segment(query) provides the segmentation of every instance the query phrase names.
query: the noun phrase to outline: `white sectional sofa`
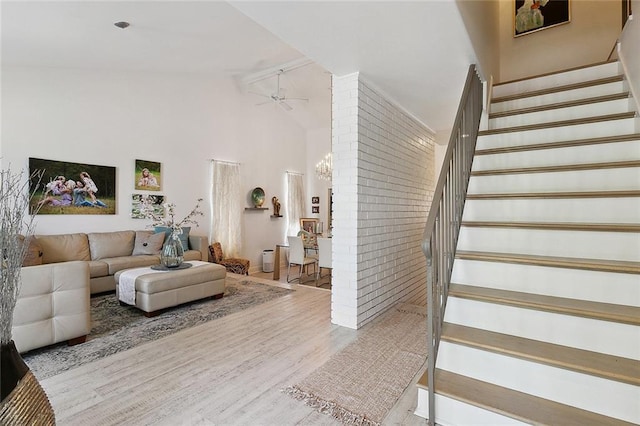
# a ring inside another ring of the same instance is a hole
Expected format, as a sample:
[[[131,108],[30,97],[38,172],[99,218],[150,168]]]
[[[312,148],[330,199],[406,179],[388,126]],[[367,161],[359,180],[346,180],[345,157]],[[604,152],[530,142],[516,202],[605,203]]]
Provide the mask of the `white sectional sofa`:
[[[12,333],[17,349],[22,352],[60,342],[67,341],[71,344],[83,342],[91,328],[89,304],[90,295],[115,290],[114,274],[120,270],[153,265],[160,263],[160,251],[164,237],[149,231],[118,231],[98,233],[81,233],[37,236],[30,242],[28,261],[22,269],[22,283],[13,319]],[[188,239],[189,249],[184,254],[185,260],[208,260],[208,243],[206,237],[189,235]]]

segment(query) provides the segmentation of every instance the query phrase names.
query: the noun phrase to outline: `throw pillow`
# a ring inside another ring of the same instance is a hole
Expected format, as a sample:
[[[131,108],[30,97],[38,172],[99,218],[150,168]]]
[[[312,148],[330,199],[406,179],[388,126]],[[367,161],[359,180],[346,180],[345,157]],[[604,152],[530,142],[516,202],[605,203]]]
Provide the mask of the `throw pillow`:
[[[164,241],[165,235],[161,233],[154,233],[151,231],[136,231],[134,249],[132,255],[154,255],[159,254],[162,249]]]
[[[179,238],[182,244],[183,249],[185,252],[189,249],[188,236],[189,238],[190,227],[182,227],[182,234],[179,235]],[[164,242],[166,242],[171,234],[172,230],[168,227],[155,227],[154,230],[155,233],[165,233]]]
[[[31,236],[28,240],[28,245],[25,257],[22,264],[23,267],[29,266],[40,265],[44,263],[42,259],[43,255],[43,251],[41,246],[35,237]],[[25,239],[23,235],[18,236],[20,242],[24,243]]]

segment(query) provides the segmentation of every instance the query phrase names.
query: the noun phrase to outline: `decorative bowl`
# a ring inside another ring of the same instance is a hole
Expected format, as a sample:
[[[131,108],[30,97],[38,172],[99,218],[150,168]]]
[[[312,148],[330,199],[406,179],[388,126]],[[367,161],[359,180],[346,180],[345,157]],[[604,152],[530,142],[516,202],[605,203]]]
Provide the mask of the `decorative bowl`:
[[[264,202],[265,198],[265,193],[263,189],[259,187],[257,187],[252,191],[251,196],[251,198],[255,208],[257,208],[262,206]]]

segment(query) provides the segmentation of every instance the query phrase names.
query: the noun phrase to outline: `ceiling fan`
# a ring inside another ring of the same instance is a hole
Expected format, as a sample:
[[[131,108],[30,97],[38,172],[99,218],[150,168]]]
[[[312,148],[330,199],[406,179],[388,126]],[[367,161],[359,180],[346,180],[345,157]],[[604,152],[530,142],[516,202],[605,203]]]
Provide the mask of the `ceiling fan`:
[[[277,81],[276,91],[268,95],[252,91],[248,92],[268,99],[269,100],[255,105],[263,105],[271,103],[274,103],[278,105],[286,111],[290,111],[294,108],[290,104],[284,101],[308,101],[308,98],[289,98],[284,95],[285,89],[280,87],[280,77],[284,72],[283,68],[276,71]]]

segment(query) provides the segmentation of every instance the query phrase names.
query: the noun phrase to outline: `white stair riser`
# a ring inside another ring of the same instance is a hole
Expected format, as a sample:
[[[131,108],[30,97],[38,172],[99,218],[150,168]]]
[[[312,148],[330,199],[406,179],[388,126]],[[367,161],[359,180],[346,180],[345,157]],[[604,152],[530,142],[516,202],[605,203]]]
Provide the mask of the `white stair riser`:
[[[640,189],[640,167],[624,168],[538,173],[477,176],[472,176],[469,182],[468,194],[511,193],[542,192],[587,191],[608,191],[635,190]]]
[[[615,100],[584,105],[535,112],[511,115],[504,117],[489,119],[489,129],[496,129],[514,127],[528,125],[587,118],[628,112],[633,110],[633,101],[628,98],[619,100]]]
[[[521,308],[505,305],[488,303],[449,296],[444,321],[452,323],[551,343],[633,359],[640,360],[640,332],[639,327],[626,324],[596,320],[581,317]],[[437,360],[441,359],[440,352]]]
[[[609,232],[565,231],[530,229],[462,227],[460,231],[457,250],[505,253],[512,253],[577,258],[631,261],[640,262],[640,234],[627,232]]]
[[[519,109],[535,107],[563,102],[572,101],[621,93],[628,91],[628,83],[625,81],[603,84],[565,91],[553,93],[545,95],[521,98],[510,101],[499,102],[491,104],[491,113],[495,113]]]
[[[604,415],[636,423],[640,422],[640,387],[605,379],[560,368],[550,366],[447,342],[441,342],[437,364],[438,368],[497,385],[594,412]]]
[[[507,263],[456,259],[453,268],[451,282],[464,285],[566,298],[589,301],[640,307],[640,294],[639,275],[630,274],[537,266]]]
[[[618,62],[613,62],[596,66],[560,73],[509,83],[497,85],[493,87],[493,98],[499,98],[505,96],[544,89],[551,88],[589,81],[619,75],[623,72]]]
[[[436,421],[438,425],[447,426],[470,425],[478,426],[482,425],[491,426],[507,425],[514,426],[523,426],[528,424],[499,414],[441,395],[436,394],[435,398],[436,412]],[[428,398],[428,390],[418,388],[417,406],[414,414],[423,418],[428,419],[428,411],[429,407]]]
[[[463,221],[511,221],[554,222],[611,223],[638,223],[640,219],[640,197],[630,197],[628,198],[588,198],[566,199],[506,199],[466,200],[463,215]]]
[[[516,147],[534,144],[569,141],[592,138],[606,137],[636,133],[640,127],[640,121],[636,118],[630,118],[619,120],[582,124],[570,126],[549,128],[525,131],[516,133],[510,132],[479,136],[477,142],[476,149],[484,149],[508,147]]]
[[[576,146],[572,147],[517,152],[474,156],[472,171],[497,170],[508,168],[518,168],[597,163],[640,160],[640,140],[635,141]]]

